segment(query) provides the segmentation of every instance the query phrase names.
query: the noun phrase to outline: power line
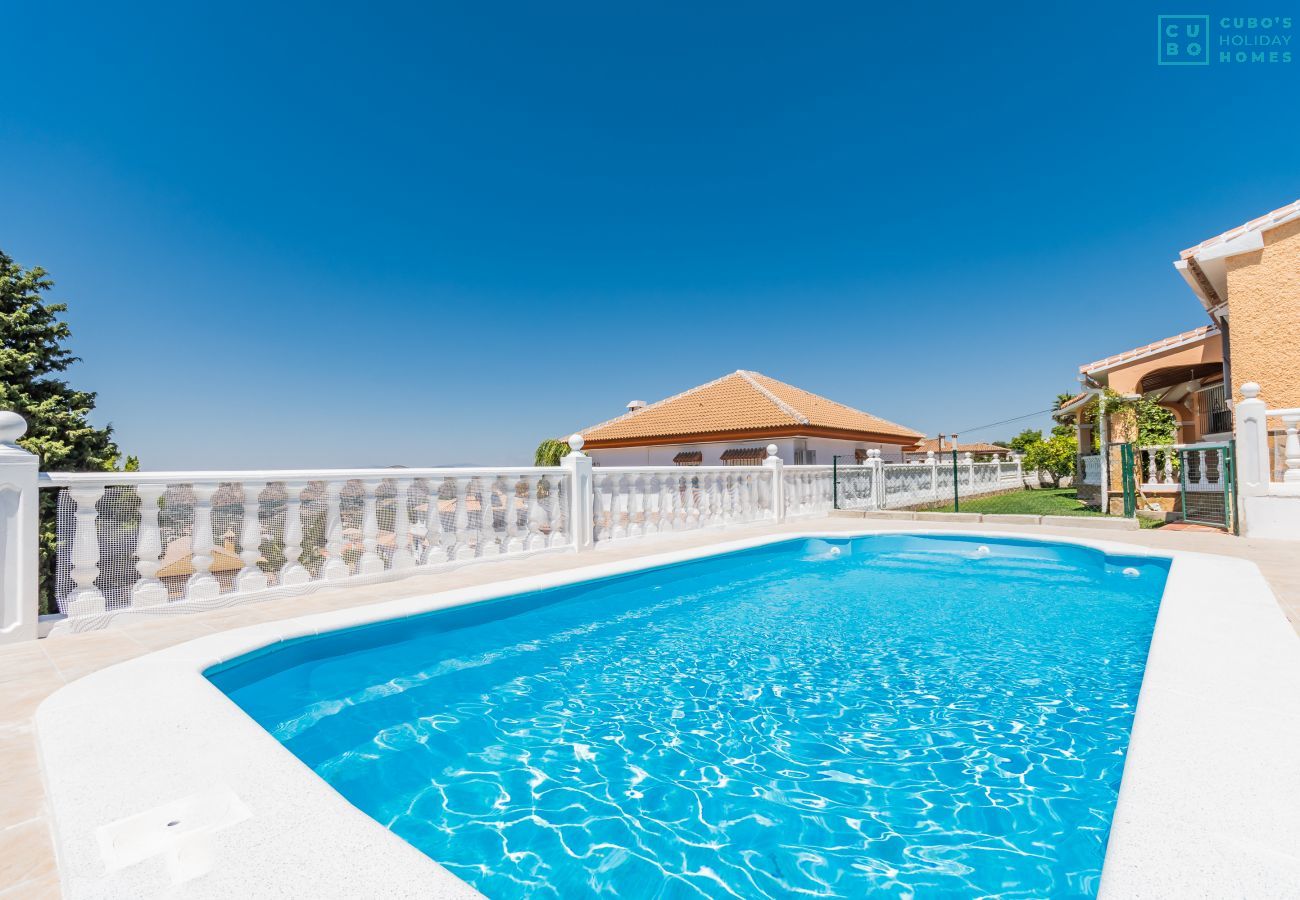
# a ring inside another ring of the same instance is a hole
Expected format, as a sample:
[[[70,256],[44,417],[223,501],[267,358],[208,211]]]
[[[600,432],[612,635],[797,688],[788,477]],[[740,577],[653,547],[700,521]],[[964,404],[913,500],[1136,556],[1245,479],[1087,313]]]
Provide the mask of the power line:
[[[961,430],[957,433],[961,435],[1010,423],[1056,411],[1055,408],[1051,408],[997,422]]]

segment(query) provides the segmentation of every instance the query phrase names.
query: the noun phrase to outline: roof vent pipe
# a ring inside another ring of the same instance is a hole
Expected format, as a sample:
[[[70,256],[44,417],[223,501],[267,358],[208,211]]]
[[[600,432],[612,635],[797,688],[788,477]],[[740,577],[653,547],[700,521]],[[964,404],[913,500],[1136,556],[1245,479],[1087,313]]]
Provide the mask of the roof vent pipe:
[[[646,407],[647,403],[643,400],[632,400],[627,403],[626,407],[629,413],[635,412]]]

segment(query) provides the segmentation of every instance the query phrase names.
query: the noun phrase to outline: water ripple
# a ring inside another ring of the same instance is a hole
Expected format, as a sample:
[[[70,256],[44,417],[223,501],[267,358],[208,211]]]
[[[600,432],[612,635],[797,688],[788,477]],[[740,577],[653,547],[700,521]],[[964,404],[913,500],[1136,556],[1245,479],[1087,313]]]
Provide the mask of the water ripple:
[[[608,892],[622,897],[1089,896],[1095,893],[1162,579],[1119,579],[1094,556],[1018,559],[985,538],[994,553],[916,551],[739,557],[728,567],[635,577],[556,603],[437,634],[297,664],[230,695],[356,805],[491,897],[578,897]]]

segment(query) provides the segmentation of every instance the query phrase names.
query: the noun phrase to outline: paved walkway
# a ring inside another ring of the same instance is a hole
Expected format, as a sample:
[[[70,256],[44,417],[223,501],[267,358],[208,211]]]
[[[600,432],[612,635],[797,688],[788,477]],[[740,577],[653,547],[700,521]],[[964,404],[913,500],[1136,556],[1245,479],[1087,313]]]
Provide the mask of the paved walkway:
[[[0,648],[0,899],[59,897],[59,885],[48,820],[48,811],[36,755],[32,717],[41,700],[65,684],[109,665],[214,632],[311,613],[464,587],[536,573],[572,569],[598,562],[721,543],[760,534],[811,530],[866,531],[914,526],[919,530],[1031,532],[1035,535],[1109,540],[1153,548],[1223,554],[1257,562],[1291,623],[1300,631],[1300,547],[1296,543],[1243,539],[1216,533],[1159,530],[1129,531],[1037,526],[961,525],[928,521],[911,523],[840,517],[664,536],[608,547],[591,554],[553,554],[469,566],[450,572],[419,574],[392,583],[324,590],[305,596],[273,600],[84,634],[54,636],[42,641]]]

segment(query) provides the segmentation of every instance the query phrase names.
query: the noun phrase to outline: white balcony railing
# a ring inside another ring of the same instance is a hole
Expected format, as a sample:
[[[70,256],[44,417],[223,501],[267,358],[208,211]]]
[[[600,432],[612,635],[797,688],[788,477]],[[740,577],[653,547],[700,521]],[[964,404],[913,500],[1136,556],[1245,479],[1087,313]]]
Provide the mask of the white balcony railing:
[[[954,467],[959,492],[963,498],[1023,488],[1023,471],[1021,461],[976,463],[970,453],[964,454],[954,466],[950,459],[939,458],[931,451],[924,462],[917,460],[907,463],[883,463],[875,450],[866,465],[838,467],[838,507],[845,509],[901,509],[945,503],[953,498]]]
[[[563,469],[386,469],[305,471],[43,474],[40,487],[60,490],[56,530],[57,562],[53,592],[59,610],[80,620],[132,610],[208,608],[319,584],[380,577],[387,574],[572,546],[565,501],[571,478]]]
[[[1011,489],[1021,484],[1020,463],[975,463],[968,454],[955,466],[931,455],[926,463],[886,464],[874,450],[864,464],[849,466],[783,466],[773,445],[761,466],[594,468],[577,435],[570,442],[573,451],[559,467],[39,473],[36,457],[12,443],[26,430],[21,417],[0,413],[0,642],[37,636],[39,493],[57,494],[52,568],[46,588],[59,620],[48,627],[79,631],[103,627],[120,616],[140,618],[196,611],[323,588],[363,584],[486,561],[551,551],[587,551],[623,541],[694,529],[721,528],[825,514],[837,505],[857,509],[903,508],[946,502],[952,495],[954,478],[963,497]]]
[[[601,468],[593,473],[593,539],[596,544],[669,532],[715,527],[719,528],[774,518],[773,468],[764,466],[726,467],[701,467]]]
[[[1240,387],[1244,399],[1235,405],[1236,462],[1240,519],[1243,533],[1248,536],[1300,540],[1300,408],[1269,408],[1260,398],[1261,386],[1250,381]],[[1269,448],[1269,420],[1280,420],[1285,429],[1282,451],[1283,462],[1279,479]]]
[[[1138,475],[1144,487],[1152,489],[1169,488],[1177,488],[1180,482],[1179,451],[1172,445],[1153,445],[1139,448]]]

